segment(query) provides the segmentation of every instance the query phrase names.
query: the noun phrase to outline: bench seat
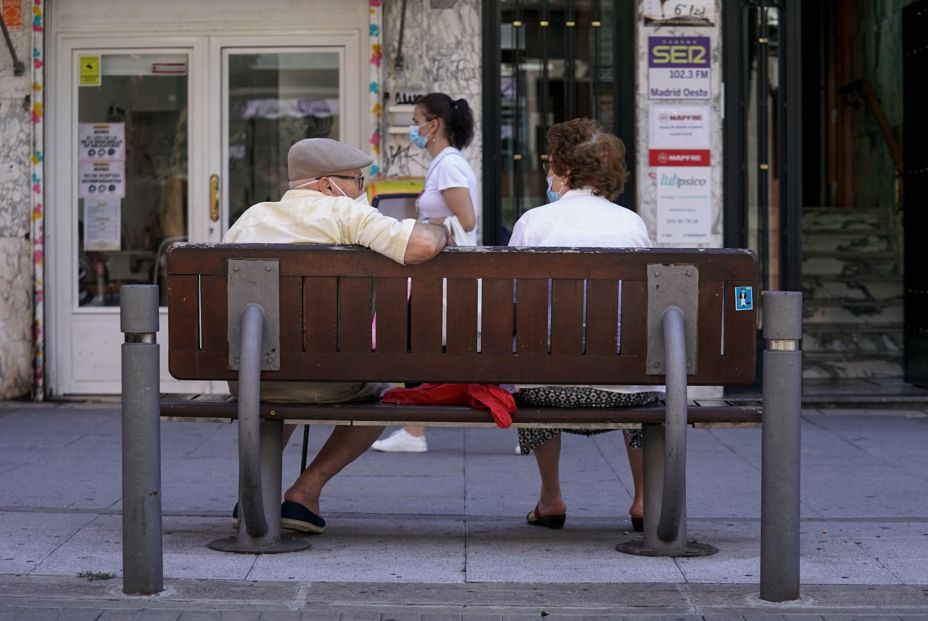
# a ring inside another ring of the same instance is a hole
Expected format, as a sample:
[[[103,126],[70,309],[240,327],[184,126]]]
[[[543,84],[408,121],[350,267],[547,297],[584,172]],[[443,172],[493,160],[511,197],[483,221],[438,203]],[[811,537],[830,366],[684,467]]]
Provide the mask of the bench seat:
[[[259,407],[261,418],[296,423],[358,424],[363,425],[379,424],[390,425],[413,424],[429,426],[496,426],[489,410],[458,406],[391,405],[374,402],[365,402],[342,404],[286,404],[262,402]],[[630,408],[542,408],[520,407],[513,416],[513,427],[592,427],[608,429],[636,428],[643,424],[663,424],[666,417],[662,401],[657,406]],[[228,421],[237,419],[237,401],[227,395],[198,395],[166,394],[161,397],[160,405],[162,417],[172,419],[214,419]],[[756,426],[762,422],[762,408],[759,403],[748,405],[731,400],[689,401],[687,411],[688,423],[696,427],[709,426]]]

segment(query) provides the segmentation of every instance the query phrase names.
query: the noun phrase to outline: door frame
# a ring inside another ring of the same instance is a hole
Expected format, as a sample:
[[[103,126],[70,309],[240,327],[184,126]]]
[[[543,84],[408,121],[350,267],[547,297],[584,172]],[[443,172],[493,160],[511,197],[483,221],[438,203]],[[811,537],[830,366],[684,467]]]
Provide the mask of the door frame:
[[[221,113],[208,118],[208,144],[214,147],[207,149],[207,169],[204,174],[204,182],[208,185],[208,177],[214,174],[219,175],[220,189],[220,211],[218,223],[208,222],[208,241],[219,242],[227,229],[229,208],[228,201],[228,117],[225,106],[228,101],[228,74],[227,51],[232,50],[243,53],[275,53],[300,50],[320,50],[333,51],[339,54],[339,65],[340,119],[339,132],[340,140],[349,144],[361,144],[360,123],[349,123],[348,119],[361,119],[362,109],[360,98],[352,96],[348,89],[350,84],[361,84],[360,58],[351,51],[359,48],[360,40],[357,31],[312,32],[304,35],[262,35],[254,34],[209,36],[208,102],[217,102]]]
[[[47,170],[46,201],[53,209],[48,209],[46,234],[47,266],[46,308],[48,323],[46,370],[48,396],[75,394],[108,394],[120,392],[119,377],[96,382],[100,388],[89,391],[74,379],[71,322],[74,315],[117,321],[119,307],[76,307],[76,294],[77,219],[74,213],[78,193],[76,167],[77,114],[75,54],[85,50],[89,53],[167,53],[188,54],[188,230],[191,236],[203,234],[205,222],[194,213],[192,197],[206,193],[202,181],[205,168],[207,87],[204,74],[208,60],[205,36],[149,36],[115,37],[97,33],[79,34],[59,34],[53,38],[49,57],[47,101],[55,102],[54,108],[46,118],[48,125],[46,150],[52,155],[46,159]]]
[[[121,387],[119,376],[90,381],[75,380],[73,317],[77,315],[101,321],[118,322],[119,307],[76,307],[76,285],[77,219],[74,213],[78,193],[76,167],[77,114],[75,52],[102,53],[184,53],[188,55],[188,234],[191,239],[218,242],[224,233],[228,207],[222,199],[218,226],[209,219],[209,175],[219,174],[223,197],[227,196],[227,132],[224,49],[235,48],[252,51],[284,51],[292,49],[330,49],[340,54],[340,140],[357,146],[362,143],[363,117],[361,70],[360,31],[345,29],[323,32],[214,35],[209,34],[113,36],[102,33],[60,33],[50,38],[47,102],[55,102],[47,118],[46,204],[55,207],[47,211],[46,246],[47,282],[46,391],[49,396],[119,394]],[[224,390],[224,384],[179,382],[162,373],[162,390],[208,392]],[[160,343],[167,343],[166,308],[160,308]],[[167,346],[161,348],[162,369],[166,369]]]

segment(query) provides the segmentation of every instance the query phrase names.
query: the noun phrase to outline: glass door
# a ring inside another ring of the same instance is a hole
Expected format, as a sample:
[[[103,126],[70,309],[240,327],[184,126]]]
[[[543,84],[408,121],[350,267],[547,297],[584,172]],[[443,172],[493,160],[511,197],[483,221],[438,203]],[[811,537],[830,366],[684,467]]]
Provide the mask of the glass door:
[[[165,251],[174,240],[207,240],[206,215],[198,212],[195,197],[201,192],[204,151],[202,112],[207,90],[202,84],[207,58],[205,40],[195,38],[118,38],[62,37],[57,40],[51,103],[54,107],[48,137],[49,167],[48,288],[48,388],[50,395],[120,393],[120,348],[123,338],[119,328],[120,287],[127,284],[164,284]],[[179,382],[172,382],[166,368],[166,348],[162,347],[163,390],[183,389]],[[158,342],[167,343],[166,322],[163,312]]]
[[[288,190],[287,153],[294,143],[305,138],[329,138],[360,146],[360,96],[346,97],[346,93],[360,93],[362,86],[355,34],[313,36],[312,45],[306,45],[306,37],[211,37],[211,55],[221,66],[212,74],[211,91],[217,93],[222,114],[211,118],[211,143],[222,147],[210,153],[210,180],[218,189],[218,209],[210,214],[224,233],[249,206],[260,202],[278,200]]]
[[[227,228],[253,203],[279,199],[287,188],[287,152],[293,143],[305,137],[328,137],[361,146],[361,95],[367,93],[360,74],[358,33],[313,36],[313,45],[305,45],[306,37],[183,37],[115,39],[63,38],[58,41],[54,120],[49,147],[53,183],[48,194],[54,221],[49,227],[49,289],[48,387],[51,395],[118,394],[120,390],[119,290],[123,284],[160,284],[165,302],[165,253],[172,243],[182,241],[219,242]],[[224,392],[226,383],[180,382],[170,377],[167,367],[167,310],[162,307],[160,332],[162,392]]]

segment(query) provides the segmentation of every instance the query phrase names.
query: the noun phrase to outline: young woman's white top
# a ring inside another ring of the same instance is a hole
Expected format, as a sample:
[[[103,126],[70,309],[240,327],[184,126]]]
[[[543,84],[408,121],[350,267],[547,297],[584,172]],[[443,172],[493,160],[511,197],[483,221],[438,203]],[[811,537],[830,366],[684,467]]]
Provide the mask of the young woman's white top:
[[[475,213],[476,221],[480,212],[476,177],[470,165],[459,149],[449,146],[442,150],[432,161],[426,174],[423,191],[418,200],[418,219],[447,218],[454,215],[440,192],[450,188],[464,188],[468,190]],[[476,245],[476,227],[466,234],[466,239],[455,239],[458,246]]]

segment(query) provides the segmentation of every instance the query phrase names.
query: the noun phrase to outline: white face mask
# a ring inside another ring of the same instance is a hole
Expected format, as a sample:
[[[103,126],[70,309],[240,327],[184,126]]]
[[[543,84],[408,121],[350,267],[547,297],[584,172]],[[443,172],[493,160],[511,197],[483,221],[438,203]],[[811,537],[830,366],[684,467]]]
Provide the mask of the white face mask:
[[[370,207],[370,202],[369,204],[368,196],[366,191],[362,191],[360,195],[354,199],[355,202],[363,206]]]

